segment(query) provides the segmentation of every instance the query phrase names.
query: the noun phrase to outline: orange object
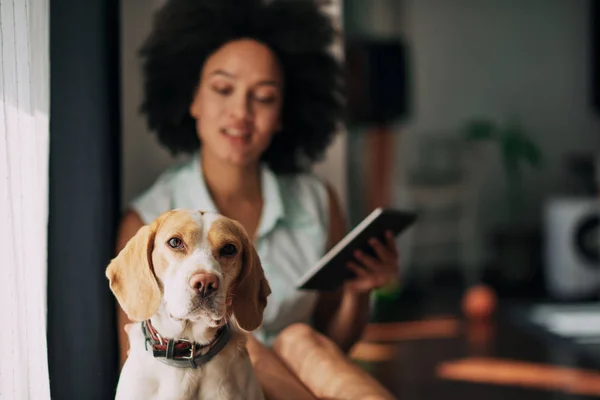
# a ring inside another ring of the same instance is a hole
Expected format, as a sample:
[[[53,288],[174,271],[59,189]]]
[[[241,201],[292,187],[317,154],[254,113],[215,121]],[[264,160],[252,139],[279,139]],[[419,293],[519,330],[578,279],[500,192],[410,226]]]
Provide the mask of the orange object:
[[[435,318],[415,321],[380,323],[371,323],[367,326],[362,338],[363,341],[372,342],[393,342],[407,340],[432,339],[453,337],[458,336],[460,329],[460,324],[459,320],[453,317],[439,317]]]
[[[468,318],[475,319],[486,319],[491,317],[496,307],[497,299],[494,290],[486,285],[480,284],[472,287],[467,290],[463,298],[462,308],[463,312]]]
[[[373,362],[381,362],[393,360],[397,355],[397,345],[393,344],[386,344],[362,342],[358,342],[351,350],[349,355],[351,359],[355,360]]]
[[[548,390],[555,390],[577,395],[594,396],[600,396],[600,373],[595,371],[510,360],[505,360],[490,358],[467,358],[458,360],[445,362],[439,365],[436,372],[437,376],[443,379],[511,386],[517,386],[526,388]]]

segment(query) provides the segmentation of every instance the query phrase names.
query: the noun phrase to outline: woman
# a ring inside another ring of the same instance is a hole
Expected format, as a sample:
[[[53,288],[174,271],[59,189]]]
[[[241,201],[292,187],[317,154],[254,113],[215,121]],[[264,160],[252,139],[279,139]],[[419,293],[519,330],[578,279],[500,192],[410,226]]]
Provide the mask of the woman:
[[[190,0],[170,0],[156,15],[153,31],[141,51],[145,79],[143,109],[149,126],[157,135],[160,142],[174,153],[192,153],[190,160],[163,173],[154,184],[132,202],[122,221],[117,248],[121,249],[140,227],[170,208],[190,208],[217,211],[240,222],[253,237],[272,291],[265,311],[263,327],[255,333],[258,340],[269,346],[280,330],[296,322],[307,322],[347,351],[358,339],[369,318],[369,293],[397,277],[397,252],[391,235],[385,243],[373,242],[378,258],[357,252],[356,261],[347,266],[357,274],[357,278],[334,293],[317,293],[296,290],[293,283],[321,258],[330,247],[343,237],[346,229],[338,201],[330,186],[308,171],[311,163],[319,159],[332,139],[341,116],[340,68],[328,49],[335,37],[331,22],[311,1],[276,1],[263,6],[260,1]],[[119,309],[119,329],[122,363],[128,347],[124,326],[128,319]]]

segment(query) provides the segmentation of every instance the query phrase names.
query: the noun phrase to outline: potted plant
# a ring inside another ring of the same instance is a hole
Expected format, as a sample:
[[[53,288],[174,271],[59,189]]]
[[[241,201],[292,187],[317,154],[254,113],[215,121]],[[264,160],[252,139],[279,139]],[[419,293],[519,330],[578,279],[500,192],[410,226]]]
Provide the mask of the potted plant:
[[[522,125],[516,120],[511,120],[503,124],[497,124],[487,119],[477,119],[467,121],[462,131],[463,137],[467,142],[482,141],[495,143],[503,166],[506,180],[506,202],[508,209],[508,225],[496,232],[494,240],[495,248],[497,253],[495,259],[500,269],[503,280],[508,281],[512,286],[527,284],[531,277],[536,267],[539,249],[538,236],[535,230],[526,225],[523,213],[525,200],[523,175],[525,167],[538,168],[542,165],[542,153],[538,145],[531,139]]]

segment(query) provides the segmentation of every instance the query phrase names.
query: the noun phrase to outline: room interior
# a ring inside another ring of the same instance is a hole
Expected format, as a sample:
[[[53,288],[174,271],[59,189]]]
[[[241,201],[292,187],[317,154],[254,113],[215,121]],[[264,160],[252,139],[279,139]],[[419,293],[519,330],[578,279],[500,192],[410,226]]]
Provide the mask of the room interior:
[[[567,384],[565,375],[582,371],[538,371],[539,383],[522,376],[541,366],[592,368],[600,367],[598,192],[599,115],[598,110],[598,2],[494,2],[388,1],[368,2],[344,1],[344,25],[350,83],[348,151],[350,176],[360,177],[349,182],[349,213],[356,224],[377,204],[418,210],[418,223],[401,237],[402,284],[377,294],[380,316],[373,328],[373,339],[357,350],[357,358],[384,360],[365,364],[402,398],[434,397],[449,393],[470,397],[547,398],[561,392],[568,398],[600,395],[588,381],[599,376],[579,376]],[[395,346],[391,327],[378,321],[405,321],[397,327]],[[400,339],[409,327],[424,330],[410,339]],[[432,334],[436,322],[440,324],[440,335]],[[555,385],[544,383],[554,376],[559,380]],[[521,360],[540,364],[520,365]],[[431,323],[425,328],[414,323]],[[389,347],[372,347],[375,342]]]
[[[377,291],[373,296],[374,316],[361,342],[351,351],[351,360],[397,398],[558,398],[573,399],[600,398],[600,286],[598,218],[600,175],[599,1],[531,0],[479,0],[336,0],[329,10],[343,29],[343,42],[337,44],[350,78],[350,111],[344,129],[317,171],[338,188],[351,227],[377,206],[416,210],[420,220],[398,238],[402,273],[397,284]],[[50,136],[49,151],[47,335],[50,388],[53,398],[109,399],[118,380],[114,299],[105,280],[104,268],[113,255],[117,223],[127,202],[166,166],[178,161],[162,150],[147,131],[138,112],[140,82],[135,50],[148,31],[152,11],[166,0],[59,0],[49,3],[49,84]]]

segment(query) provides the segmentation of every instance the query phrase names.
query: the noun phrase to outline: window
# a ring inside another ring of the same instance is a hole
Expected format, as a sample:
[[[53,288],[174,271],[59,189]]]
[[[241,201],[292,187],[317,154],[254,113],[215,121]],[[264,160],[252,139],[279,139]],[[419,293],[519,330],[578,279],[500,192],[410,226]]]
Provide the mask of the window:
[[[49,389],[46,336],[46,251],[48,201],[49,109],[49,21],[48,0],[1,0],[0,5],[0,256],[0,320],[2,324],[0,331],[0,399],[50,399]]]

